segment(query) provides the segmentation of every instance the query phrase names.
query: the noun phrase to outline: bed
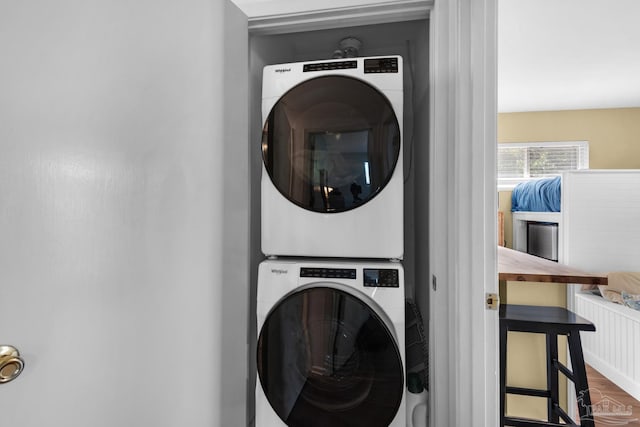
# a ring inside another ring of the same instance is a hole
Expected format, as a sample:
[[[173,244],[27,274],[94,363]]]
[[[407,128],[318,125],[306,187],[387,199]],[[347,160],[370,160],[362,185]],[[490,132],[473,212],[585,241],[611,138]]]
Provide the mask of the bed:
[[[559,181],[557,191],[560,195],[560,209],[526,210],[525,203],[517,201],[517,211],[513,212],[514,249],[526,251],[526,224],[530,221],[558,223],[558,246],[559,262],[587,271],[600,273],[619,272],[640,272],[640,170],[583,170],[565,173]],[[597,329],[595,333],[583,334],[584,360],[636,399],[640,401],[640,312],[624,305],[611,302],[591,292],[583,292],[579,285],[568,286],[567,307],[593,322]]]
[[[512,193],[512,214],[513,248],[519,251],[527,252],[527,227],[530,222],[561,224],[562,220],[561,215],[561,177],[538,179],[521,183],[516,186]]]

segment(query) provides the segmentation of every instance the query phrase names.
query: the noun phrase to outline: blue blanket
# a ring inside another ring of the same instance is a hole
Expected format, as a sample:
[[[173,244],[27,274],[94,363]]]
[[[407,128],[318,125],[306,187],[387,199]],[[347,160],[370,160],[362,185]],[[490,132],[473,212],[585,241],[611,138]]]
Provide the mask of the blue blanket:
[[[517,184],[512,193],[512,211],[556,212],[560,212],[561,180],[561,176],[553,178],[547,178],[524,182]]]

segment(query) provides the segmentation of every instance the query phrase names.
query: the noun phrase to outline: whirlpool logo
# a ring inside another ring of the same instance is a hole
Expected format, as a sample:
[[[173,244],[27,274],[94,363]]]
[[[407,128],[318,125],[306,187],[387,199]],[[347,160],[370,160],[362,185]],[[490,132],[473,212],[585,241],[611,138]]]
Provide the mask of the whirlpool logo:
[[[290,72],[291,70],[291,68],[279,68],[274,70],[276,71],[274,72],[279,73],[283,73]]]
[[[284,269],[279,269],[273,268],[275,269],[271,269],[271,272],[277,275],[287,274],[288,272],[288,270]]]

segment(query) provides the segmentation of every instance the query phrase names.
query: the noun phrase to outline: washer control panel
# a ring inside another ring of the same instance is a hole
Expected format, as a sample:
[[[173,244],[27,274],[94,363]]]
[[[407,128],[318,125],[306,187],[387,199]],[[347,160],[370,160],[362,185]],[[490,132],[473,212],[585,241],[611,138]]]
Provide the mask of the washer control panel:
[[[301,267],[300,272],[300,277],[307,278],[337,278],[356,279],[356,269],[334,268],[317,268]]]
[[[386,287],[399,288],[399,274],[397,269],[364,269],[363,279],[365,287]]]

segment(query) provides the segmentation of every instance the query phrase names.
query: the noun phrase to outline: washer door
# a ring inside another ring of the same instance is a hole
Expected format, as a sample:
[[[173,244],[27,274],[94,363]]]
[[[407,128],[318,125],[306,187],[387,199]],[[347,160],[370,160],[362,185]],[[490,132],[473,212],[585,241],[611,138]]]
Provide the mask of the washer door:
[[[392,107],[387,98],[371,85],[355,78],[340,76],[325,76],[306,81],[291,89],[276,103],[264,124],[262,142],[263,160],[267,171],[275,187],[290,201],[307,210],[324,213],[347,211],[357,207],[374,197],[381,191],[391,178],[400,154],[400,128]]]
[[[404,372],[398,347],[388,328],[370,307],[352,295],[333,288],[318,287],[301,291],[288,296],[269,314],[259,335],[257,361],[259,378],[266,397],[277,414],[290,427],[387,427],[394,418],[402,400],[404,382]]]

